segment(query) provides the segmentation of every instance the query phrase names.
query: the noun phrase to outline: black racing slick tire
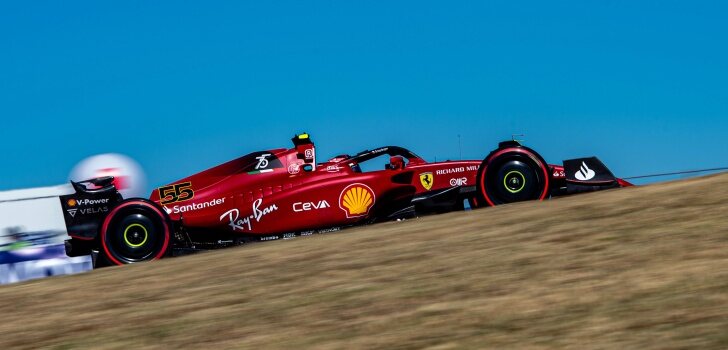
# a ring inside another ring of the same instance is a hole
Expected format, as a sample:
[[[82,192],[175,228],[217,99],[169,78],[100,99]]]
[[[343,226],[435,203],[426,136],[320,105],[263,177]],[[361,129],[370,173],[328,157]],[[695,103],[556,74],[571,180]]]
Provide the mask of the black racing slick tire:
[[[539,154],[529,148],[521,146],[513,146],[493,151],[481,164],[477,173],[476,184],[477,195],[476,200],[479,206],[490,206],[530,200],[543,200],[549,196],[550,172],[547,164]]]
[[[110,265],[121,265],[159,259],[167,255],[170,251],[171,231],[171,225],[167,215],[155,204],[147,200],[135,198],[124,201],[114,208],[104,220],[99,237],[101,246],[100,253]]]

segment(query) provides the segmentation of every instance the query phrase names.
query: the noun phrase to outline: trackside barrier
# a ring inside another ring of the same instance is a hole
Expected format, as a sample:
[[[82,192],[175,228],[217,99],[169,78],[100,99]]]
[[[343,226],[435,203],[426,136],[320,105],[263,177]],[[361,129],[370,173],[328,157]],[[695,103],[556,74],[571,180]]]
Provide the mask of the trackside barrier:
[[[91,256],[75,257],[71,258],[66,256],[65,249],[63,244],[57,245],[38,246],[34,246],[8,251],[0,251],[0,284],[5,284],[52,276],[73,274],[87,271],[92,269]]]

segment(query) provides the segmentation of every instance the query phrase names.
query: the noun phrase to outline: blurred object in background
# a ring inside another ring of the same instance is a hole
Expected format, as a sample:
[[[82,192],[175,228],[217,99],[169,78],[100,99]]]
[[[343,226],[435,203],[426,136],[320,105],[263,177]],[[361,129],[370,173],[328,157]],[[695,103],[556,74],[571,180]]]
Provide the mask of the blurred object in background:
[[[137,197],[144,197],[146,193],[146,179],[143,171],[140,165],[132,159],[124,155],[111,153],[93,156],[85,159],[76,165],[71,172],[70,176],[70,180],[75,181],[81,181],[93,178],[108,176],[114,176],[114,184],[124,198]]]
[[[3,243],[0,243],[0,251],[12,251],[31,246],[57,244],[64,238],[66,232],[60,231],[49,231],[27,232],[23,232],[22,227],[7,227],[4,233],[0,234],[0,239]]]
[[[4,284],[57,275],[61,275],[77,273],[90,270],[92,269],[92,262],[90,256],[76,257],[70,258],[66,256],[63,244],[39,245],[33,245],[34,242],[19,240],[11,244],[19,243],[9,249],[0,251],[0,284]],[[48,236],[54,233],[38,232],[33,233]]]
[[[82,272],[91,269],[91,257],[68,258],[65,254],[64,241],[67,236],[58,196],[74,192],[70,184],[57,186],[6,191],[0,192],[0,284],[10,283],[49,276]]]
[[[75,192],[71,185],[65,185],[6,191],[0,192],[0,251],[13,250],[24,245],[62,244],[66,233],[65,225],[58,196]]]
[[[90,256],[70,258],[65,255],[64,241],[68,239],[60,204],[59,196],[75,193],[70,183],[65,185],[5,191],[0,191],[0,284],[4,284],[56,275],[78,273],[92,269]],[[115,176],[114,183],[125,198],[142,195],[146,191],[144,174],[139,164],[130,158],[119,154],[103,154],[84,159],[72,169],[70,180],[79,181],[97,177]]]

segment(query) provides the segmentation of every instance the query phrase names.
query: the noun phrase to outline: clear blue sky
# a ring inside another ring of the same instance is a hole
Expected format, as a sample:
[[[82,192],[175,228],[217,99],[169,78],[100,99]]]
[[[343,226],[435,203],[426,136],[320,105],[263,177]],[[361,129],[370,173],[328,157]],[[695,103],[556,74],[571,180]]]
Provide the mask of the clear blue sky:
[[[462,135],[462,157],[475,159],[484,157],[500,140],[518,132],[551,163],[572,157],[597,155],[620,176],[728,165],[728,5],[721,1],[479,1],[475,2],[381,1],[226,1],[125,1],[121,2],[31,1],[0,2],[0,190],[63,183],[76,162],[96,153],[119,152],[135,158],[145,169],[150,189],[254,150],[287,146],[294,132],[310,131],[323,157],[389,144],[401,144],[428,159],[458,158],[457,134]]]

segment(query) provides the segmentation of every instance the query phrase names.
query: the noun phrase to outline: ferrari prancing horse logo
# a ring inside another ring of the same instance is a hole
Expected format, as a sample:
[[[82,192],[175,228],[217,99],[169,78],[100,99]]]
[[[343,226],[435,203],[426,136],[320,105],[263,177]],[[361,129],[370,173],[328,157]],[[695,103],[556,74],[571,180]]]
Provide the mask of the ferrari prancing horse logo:
[[[427,172],[419,174],[419,177],[422,185],[425,189],[429,191],[432,187],[434,182],[434,178],[432,172]]]

